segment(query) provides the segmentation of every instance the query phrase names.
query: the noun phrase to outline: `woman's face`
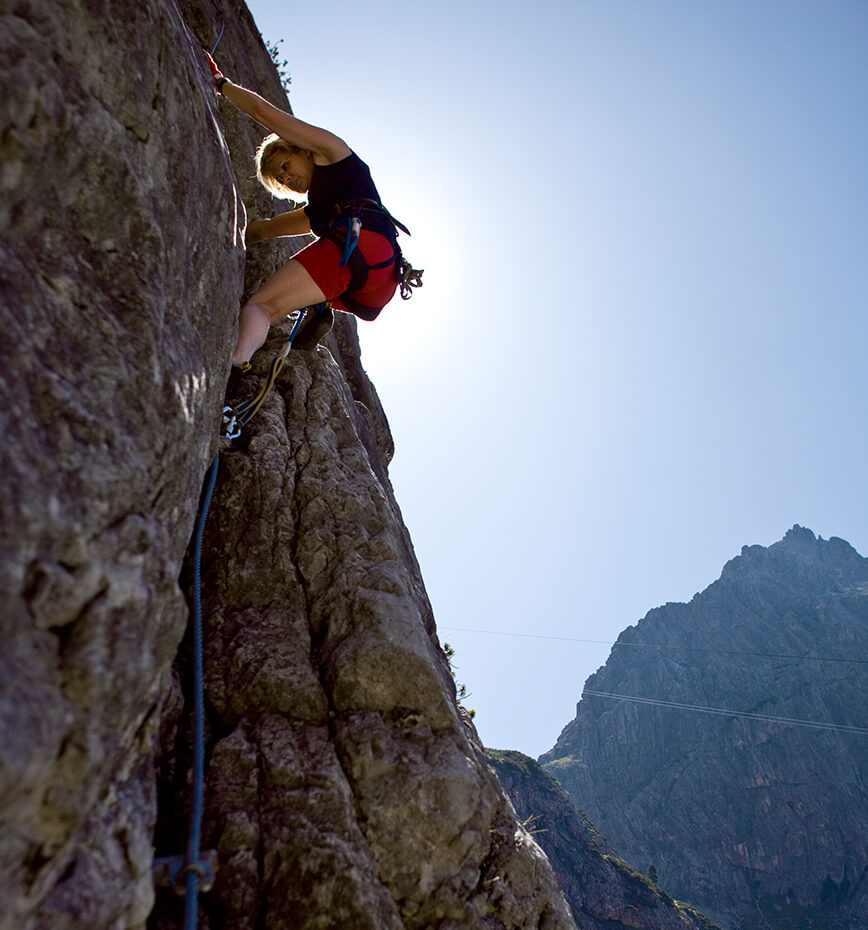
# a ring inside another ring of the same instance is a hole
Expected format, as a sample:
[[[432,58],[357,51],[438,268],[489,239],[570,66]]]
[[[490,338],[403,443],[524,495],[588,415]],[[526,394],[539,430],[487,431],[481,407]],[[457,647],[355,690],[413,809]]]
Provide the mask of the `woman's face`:
[[[300,193],[305,193],[309,190],[313,175],[314,165],[312,155],[304,150],[291,153],[282,153],[276,161],[274,172],[275,177],[283,184],[291,190]]]

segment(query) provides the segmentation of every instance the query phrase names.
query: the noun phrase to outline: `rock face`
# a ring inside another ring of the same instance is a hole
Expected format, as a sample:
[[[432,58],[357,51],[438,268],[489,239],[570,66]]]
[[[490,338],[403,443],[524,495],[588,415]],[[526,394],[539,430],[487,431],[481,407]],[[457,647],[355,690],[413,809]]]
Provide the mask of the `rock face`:
[[[730,930],[804,930],[808,928],[864,928],[868,909],[868,840],[863,826],[868,822],[868,739],[864,709],[868,700],[868,562],[842,539],[819,540],[808,530],[795,526],[782,541],[767,548],[752,545],[725,566],[721,578],[687,604],[670,604],[655,610],[622,634],[606,666],[588,680],[585,690],[742,712],[756,717],[727,716],[586,695],[554,748],[540,759],[630,862],[655,865],[661,884],[676,895],[686,897]],[[763,719],[771,716],[861,728],[846,732]]]
[[[625,863],[572,802],[562,787],[533,759],[513,751],[487,750],[487,756],[523,822],[549,857],[579,925],[585,930],[720,930],[689,905],[675,901],[653,881]]]
[[[243,210],[198,47],[173,3],[154,0],[118,5],[72,2],[22,2],[3,3],[0,15],[2,238],[0,260],[3,425],[0,577],[2,586],[0,673],[0,819],[0,927],[139,926],[152,904],[150,864],[154,793],[152,741],[167,676],[188,613],[177,582],[217,424],[243,270]]]
[[[203,476],[216,450],[222,399],[240,300],[288,255],[275,245],[243,251],[245,209],[262,216],[273,207],[251,179],[251,153],[262,132],[214,96],[202,46],[211,46],[226,16],[218,58],[228,74],[277,101],[283,92],[247,9],[238,2],[12,0],[0,12],[2,150],[3,423],[0,575],[4,600],[0,662],[0,928],[22,930],[165,928],[181,925],[175,896],[153,892],[152,858],[184,852],[190,776],[189,719],[188,567],[183,568]],[[412,549],[387,477],[392,441],[374,390],[361,367],[353,322],[343,318],[324,349],[291,357],[273,394],[239,441],[223,455],[204,550],[208,762],[203,846],[218,848],[222,862],[214,889],[200,899],[202,928],[575,928],[546,857],[519,823],[460,707]],[[249,380],[257,386],[282,333],[276,331]]]
[[[203,904],[215,927],[257,928],[264,913],[272,926],[369,928],[454,927],[572,925],[544,858],[517,822],[489,769],[468,720],[458,712],[451,673],[436,640],[433,619],[412,552],[376,448],[370,411],[354,399],[339,367],[327,351],[290,354],[286,373],[244,439],[224,456],[215,512],[206,537],[206,686],[211,712],[211,742],[205,838],[220,850],[220,884]],[[164,787],[167,797],[185,801],[186,763],[172,752],[179,739],[167,729]],[[168,853],[183,847],[185,812],[170,801],[161,807],[158,840]]]

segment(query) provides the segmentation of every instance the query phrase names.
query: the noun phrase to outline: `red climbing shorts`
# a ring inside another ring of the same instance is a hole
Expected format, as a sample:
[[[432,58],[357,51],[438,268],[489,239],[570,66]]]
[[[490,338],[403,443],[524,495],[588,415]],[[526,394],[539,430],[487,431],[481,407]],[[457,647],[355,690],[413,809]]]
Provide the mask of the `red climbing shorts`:
[[[329,238],[321,238],[294,255],[291,260],[298,262],[306,269],[325,296],[337,310],[351,312],[342,302],[339,296],[348,290],[351,278],[350,266],[340,267],[342,249]],[[397,288],[396,272],[394,262],[381,269],[371,268],[365,286],[351,295],[366,307],[381,308],[391,300]],[[393,245],[384,235],[362,228],[357,247],[362,253],[370,267],[391,258],[394,253]]]

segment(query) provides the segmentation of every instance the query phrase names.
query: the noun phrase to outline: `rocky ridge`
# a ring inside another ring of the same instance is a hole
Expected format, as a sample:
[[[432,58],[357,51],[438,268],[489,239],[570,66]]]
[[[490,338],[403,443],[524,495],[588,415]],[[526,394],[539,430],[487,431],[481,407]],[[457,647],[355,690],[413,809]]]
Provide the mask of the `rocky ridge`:
[[[562,787],[534,760],[518,752],[488,749],[487,757],[523,822],[549,857],[579,925],[585,930],[720,930],[717,926],[689,905],[674,900],[649,877],[639,872],[621,859],[613,847],[599,834],[581,810],[576,807]]]
[[[868,844],[863,827],[868,817],[868,738],[864,735],[748,717],[722,716],[586,695],[553,749],[540,760],[630,863],[654,863],[661,883],[676,896],[688,898],[729,930],[862,930],[868,910]],[[651,643],[654,648],[614,648],[606,665],[586,682],[586,690],[776,717],[865,728],[864,708],[868,699],[864,657],[868,652],[868,562],[842,539],[824,540],[798,525],[774,546],[749,546],[725,566],[721,578],[687,604],[669,604],[653,611],[619,637],[618,644]]]

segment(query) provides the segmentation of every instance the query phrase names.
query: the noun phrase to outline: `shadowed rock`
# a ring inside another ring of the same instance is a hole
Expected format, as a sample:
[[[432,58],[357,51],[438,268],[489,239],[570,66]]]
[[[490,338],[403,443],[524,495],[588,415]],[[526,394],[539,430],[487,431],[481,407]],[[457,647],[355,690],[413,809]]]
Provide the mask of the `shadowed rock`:
[[[240,301],[291,253],[288,245],[242,249],[246,209],[261,216],[274,208],[252,180],[252,150],[263,132],[215,98],[203,50],[217,36],[221,6],[226,26],[218,57],[228,73],[281,103],[279,80],[244,5],[143,0],[135,5],[19,0],[0,12],[2,242],[0,255],[3,425],[0,577],[4,599],[0,661],[0,927],[18,930],[91,930],[179,926],[178,901],[152,887],[153,837],[160,856],[184,851],[189,797],[189,656],[187,606],[179,582],[203,476],[216,448],[222,398]],[[472,726],[460,710],[411,545],[387,479],[392,440],[375,392],[360,364],[353,321],[344,319],[319,352],[291,357],[277,387],[242,439],[224,455],[204,553],[208,759],[204,845],[219,848],[221,864],[214,890],[202,896],[201,927],[478,928],[575,926],[545,856],[522,828],[487,764]],[[279,330],[254,366],[256,383],[281,337]]]

